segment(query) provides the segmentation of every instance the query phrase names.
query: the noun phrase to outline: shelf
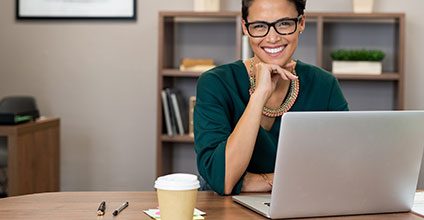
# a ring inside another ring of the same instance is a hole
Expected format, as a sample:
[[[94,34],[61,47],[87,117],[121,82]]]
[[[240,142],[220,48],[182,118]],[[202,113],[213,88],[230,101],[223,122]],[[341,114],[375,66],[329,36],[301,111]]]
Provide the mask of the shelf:
[[[201,72],[185,71],[181,71],[177,69],[163,69],[162,71],[162,75],[166,77],[198,77],[203,73]]]
[[[396,73],[383,73],[379,75],[375,75],[355,74],[334,74],[338,80],[360,80],[379,81],[398,81],[400,78],[400,74]]]
[[[404,17],[404,13],[352,13],[354,12],[348,13],[343,12],[341,13],[316,13],[312,12],[310,13],[305,13],[307,17],[322,17],[326,19],[330,18],[351,19],[349,20],[356,19],[366,20],[368,19],[372,20],[379,19],[389,19],[391,20],[395,18],[399,18]]]
[[[333,74],[335,75],[337,79],[344,80],[360,80],[381,81],[395,81],[399,80],[400,76],[400,74],[396,73],[383,73],[379,75],[375,75],[357,74],[351,73],[353,74]],[[168,77],[198,77],[203,73],[201,72],[181,71],[177,69],[164,69],[162,72],[163,76]]]
[[[222,17],[234,17],[241,16],[241,14],[237,11],[229,11],[209,12],[203,12],[185,11],[163,11],[159,13],[159,16],[167,17],[180,18],[186,17],[187,18],[197,18],[195,17],[202,19],[206,18],[215,17],[219,18]]]
[[[198,17],[182,17],[174,18],[174,21],[177,23],[235,23],[236,21],[236,17],[226,17],[228,16],[220,17],[215,16],[213,17],[202,18]]]
[[[194,143],[194,137],[190,135],[180,135],[174,136],[162,135],[161,139],[163,143],[164,142],[179,143]]]
[[[319,12],[307,12],[304,14],[308,17],[314,17],[337,18],[345,18],[352,19],[350,18],[371,19],[390,19],[404,17],[404,13],[356,13],[350,12],[352,13],[340,12],[341,13],[333,12],[327,12],[323,13]],[[241,16],[241,13],[238,11],[229,11],[209,12],[205,12],[183,11],[162,11],[159,16],[172,17],[197,17],[201,18],[210,17],[232,17]]]

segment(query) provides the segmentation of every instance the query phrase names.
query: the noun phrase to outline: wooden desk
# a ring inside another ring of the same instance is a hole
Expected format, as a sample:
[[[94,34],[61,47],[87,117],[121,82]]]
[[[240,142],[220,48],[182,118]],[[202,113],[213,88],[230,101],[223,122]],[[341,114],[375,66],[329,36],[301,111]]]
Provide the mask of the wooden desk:
[[[59,172],[60,166],[59,162],[60,152],[60,120],[57,118],[52,118],[11,126],[0,126],[0,136],[7,136],[8,160],[8,166],[7,170],[8,180],[8,195],[11,196],[42,192],[46,192],[59,191]]]
[[[151,218],[141,211],[151,208],[157,208],[157,203],[156,192],[61,192],[57,193],[46,193],[29,195],[0,199],[0,219],[28,220],[61,219],[83,220],[84,219],[98,219],[107,220],[111,219],[142,220],[148,220]],[[196,207],[207,213],[205,220],[244,220],[267,219],[233,202],[230,197],[222,197],[210,192],[199,192],[198,201]],[[397,214],[389,214],[322,218],[309,218],[308,220],[318,219],[323,220],[381,220],[385,219],[396,220],[417,220],[422,218],[411,213],[399,213]],[[129,207],[114,218],[112,215],[113,210],[121,205],[125,201],[129,201]],[[106,201],[106,214],[102,217],[96,217],[96,211],[101,201]]]

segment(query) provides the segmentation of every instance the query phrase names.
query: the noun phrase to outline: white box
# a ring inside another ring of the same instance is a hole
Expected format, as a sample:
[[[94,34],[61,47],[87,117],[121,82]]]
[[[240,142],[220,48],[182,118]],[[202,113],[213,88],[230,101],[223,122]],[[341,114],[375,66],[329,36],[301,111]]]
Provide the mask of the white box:
[[[335,74],[362,74],[377,75],[382,73],[382,64],[381,62],[371,61],[333,61],[332,66],[332,72]]]
[[[205,12],[210,12],[219,11],[220,9],[220,0],[194,0],[194,11]]]
[[[374,0],[353,0],[353,11],[356,13],[372,13],[373,11]]]

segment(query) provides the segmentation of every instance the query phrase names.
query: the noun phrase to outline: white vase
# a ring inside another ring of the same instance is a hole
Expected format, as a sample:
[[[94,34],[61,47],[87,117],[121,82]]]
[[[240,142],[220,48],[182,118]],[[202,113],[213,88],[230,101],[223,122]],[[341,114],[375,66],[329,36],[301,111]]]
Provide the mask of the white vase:
[[[194,0],[194,11],[204,12],[208,12],[219,11],[220,9],[220,0]]]
[[[373,11],[374,0],[353,0],[353,11],[356,13],[372,13]]]

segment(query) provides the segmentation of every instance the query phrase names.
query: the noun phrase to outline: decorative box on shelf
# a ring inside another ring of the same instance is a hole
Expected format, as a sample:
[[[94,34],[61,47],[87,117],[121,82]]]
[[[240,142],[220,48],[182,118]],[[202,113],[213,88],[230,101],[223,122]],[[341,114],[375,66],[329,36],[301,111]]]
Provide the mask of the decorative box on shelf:
[[[335,74],[370,74],[377,75],[382,73],[382,63],[377,61],[333,61],[332,64],[332,72]]]
[[[194,11],[203,12],[215,12],[220,10],[220,0],[194,0]]]
[[[382,73],[382,61],[385,56],[385,52],[379,50],[353,49],[339,49],[341,50],[336,50],[331,53],[331,58],[333,59],[332,66],[332,72],[335,74],[364,74],[377,75]]]
[[[353,9],[354,13],[371,13],[373,12],[374,0],[353,0]]]

